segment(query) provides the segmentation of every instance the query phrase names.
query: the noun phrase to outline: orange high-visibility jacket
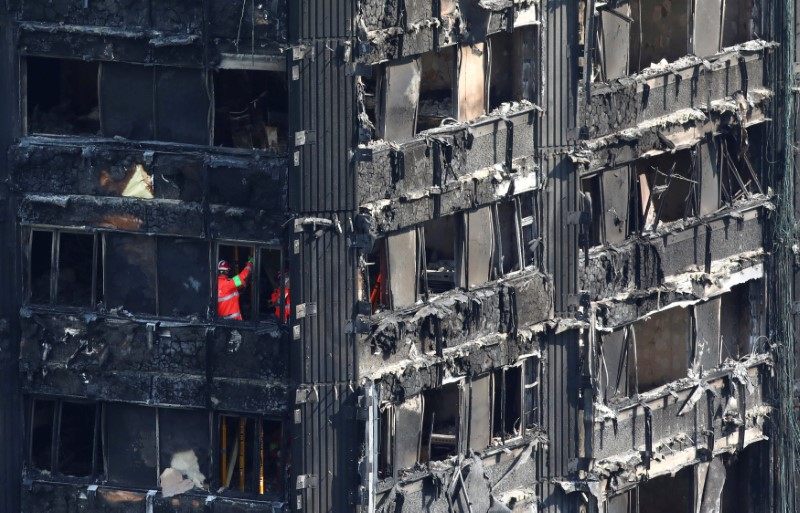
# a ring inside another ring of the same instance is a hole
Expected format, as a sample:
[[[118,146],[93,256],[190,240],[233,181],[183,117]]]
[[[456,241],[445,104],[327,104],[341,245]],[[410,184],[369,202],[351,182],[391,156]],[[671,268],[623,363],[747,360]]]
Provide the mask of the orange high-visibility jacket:
[[[218,309],[218,316],[225,319],[242,320],[239,301],[239,294],[238,290],[242,288],[246,285],[246,280],[252,270],[252,266],[249,262],[242,271],[242,272],[232,278],[222,275],[218,275],[218,297],[217,301]]]

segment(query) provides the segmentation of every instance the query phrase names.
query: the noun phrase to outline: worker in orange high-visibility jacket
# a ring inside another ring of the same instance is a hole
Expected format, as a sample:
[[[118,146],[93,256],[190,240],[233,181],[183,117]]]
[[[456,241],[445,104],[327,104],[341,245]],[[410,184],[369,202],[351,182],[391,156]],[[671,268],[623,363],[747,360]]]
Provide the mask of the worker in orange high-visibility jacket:
[[[288,270],[277,273],[276,278],[277,285],[271,296],[271,302],[275,309],[275,315],[283,322],[289,321],[290,311],[290,305],[291,301],[290,296],[290,288],[289,275]],[[283,315],[281,315],[281,283],[283,283]]]
[[[242,320],[239,299],[239,289],[246,287],[246,281],[253,267],[254,257],[250,256],[244,269],[237,275],[232,278],[229,277],[230,269],[228,262],[224,260],[220,260],[218,264],[218,284],[217,311],[218,317],[225,319]]]

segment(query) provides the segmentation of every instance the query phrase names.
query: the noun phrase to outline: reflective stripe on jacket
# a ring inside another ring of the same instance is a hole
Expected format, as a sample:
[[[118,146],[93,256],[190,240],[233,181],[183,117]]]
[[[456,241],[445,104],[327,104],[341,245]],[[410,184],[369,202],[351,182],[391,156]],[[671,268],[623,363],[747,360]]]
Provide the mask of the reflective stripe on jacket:
[[[218,275],[218,288],[217,311],[218,317],[226,319],[242,320],[239,301],[239,294],[238,290],[246,285],[246,281],[252,269],[252,265],[249,262],[242,271],[242,272],[232,278],[222,275]]]

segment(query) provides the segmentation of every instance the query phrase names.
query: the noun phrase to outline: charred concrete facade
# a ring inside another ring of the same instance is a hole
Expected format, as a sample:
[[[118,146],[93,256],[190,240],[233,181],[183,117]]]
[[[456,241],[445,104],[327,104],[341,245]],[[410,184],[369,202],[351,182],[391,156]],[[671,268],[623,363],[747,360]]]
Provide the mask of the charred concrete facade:
[[[722,512],[795,511],[796,420],[794,331],[797,239],[794,156],[796,112],[795,3],[748,0],[358,0],[237,1],[9,0],[0,6],[0,235],[5,283],[0,298],[0,508],[4,511],[417,512]],[[254,267],[241,297],[242,322],[217,316],[216,264],[226,258],[238,272],[250,256]]]

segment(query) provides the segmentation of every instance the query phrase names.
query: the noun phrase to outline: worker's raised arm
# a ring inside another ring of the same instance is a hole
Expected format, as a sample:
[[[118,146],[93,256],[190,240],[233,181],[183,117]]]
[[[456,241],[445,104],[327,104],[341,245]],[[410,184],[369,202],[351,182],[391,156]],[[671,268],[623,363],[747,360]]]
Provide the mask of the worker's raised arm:
[[[254,257],[251,255],[248,259],[248,261],[244,269],[237,275],[233,277],[234,284],[237,288],[241,288],[246,285],[246,281],[253,267]]]

